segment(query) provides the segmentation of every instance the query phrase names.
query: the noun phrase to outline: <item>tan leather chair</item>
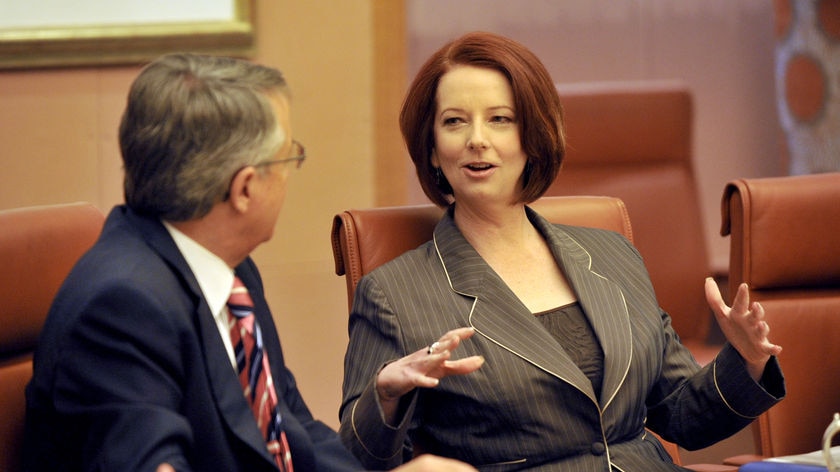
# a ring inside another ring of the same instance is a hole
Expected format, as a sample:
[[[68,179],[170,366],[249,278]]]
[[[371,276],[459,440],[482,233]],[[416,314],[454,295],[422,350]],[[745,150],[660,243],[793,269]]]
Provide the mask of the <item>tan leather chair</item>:
[[[24,389],[32,374],[31,356],[51,303],[59,287],[77,260],[94,242],[102,229],[104,215],[89,203],[22,208],[0,211],[0,259],[4,267],[0,274],[0,378],[0,409],[3,418],[0,422],[0,471],[15,472],[20,470],[20,452],[25,412]]]
[[[430,204],[413,206],[387,207],[344,211],[334,217],[331,235],[336,274],[346,276],[348,306],[352,306],[356,285],[362,276],[403,253],[424,243],[432,238],[433,231],[444,210]],[[568,197],[544,197],[530,205],[551,222],[608,229],[622,234],[632,242],[634,236],[627,210],[620,199],[609,197],[572,196]],[[698,472],[724,472],[737,470],[736,468],[713,464],[699,464],[687,467]],[[662,440],[663,444],[676,463],[680,463],[679,449],[675,444]]]
[[[720,349],[720,342],[710,336],[713,318],[704,297],[703,280],[711,274],[692,159],[693,106],[691,93],[684,85],[671,82],[608,82],[588,84],[559,85],[558,89],[564,109],[568,148],[563,168],[547,195],[604,195],[618,197],[624,201],[633,224],[635,244],[644,258],[661,305],[671,316],[676,331],[701,365],[710,362]]]
[[[757,452],[763,456],[777,456],[810,452],[820,449],[822,434],[835,412],[840,411],[840,173],[815,175],[734,180],[726,185],[722,200],[722,235],[730,235],[730,290],[732,294],[742,281],[750,285],[752,299],[763,303],[770,328],[770,339],[784,348],[779,358],[786,380],[788,397],[760,417],[754,425]]]

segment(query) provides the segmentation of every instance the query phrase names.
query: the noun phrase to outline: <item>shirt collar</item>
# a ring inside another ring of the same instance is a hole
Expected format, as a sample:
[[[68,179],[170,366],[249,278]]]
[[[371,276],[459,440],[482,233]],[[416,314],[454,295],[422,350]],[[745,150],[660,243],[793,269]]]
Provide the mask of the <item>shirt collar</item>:
[[[226,305],[233,285],[234,271],[222,259],[170,224],[164,221],[164,225],[187,262],[197,281],[211,311],[216,318],[222,315],[222,310]]]

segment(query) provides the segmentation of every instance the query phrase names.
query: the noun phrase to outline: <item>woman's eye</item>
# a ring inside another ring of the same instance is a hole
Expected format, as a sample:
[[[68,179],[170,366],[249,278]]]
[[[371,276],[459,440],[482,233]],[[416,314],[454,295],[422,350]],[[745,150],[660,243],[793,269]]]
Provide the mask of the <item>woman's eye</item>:
[[[515,120],[511,117],[500,115],[499,116],[495,116],[491,118],[491,122],[498,123],[511,123]]]
[[[448,117],[443,120],[443,124],[446,125],[452,125],[457,124],[462,122],[461,118],[457,117]]]

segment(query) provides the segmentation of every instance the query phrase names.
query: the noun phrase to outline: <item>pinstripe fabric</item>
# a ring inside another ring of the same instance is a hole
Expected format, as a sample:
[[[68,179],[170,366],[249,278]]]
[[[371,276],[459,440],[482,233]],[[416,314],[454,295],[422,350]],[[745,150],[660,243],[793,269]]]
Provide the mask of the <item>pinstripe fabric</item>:
[[[576,293],[605,353],[604,382],[600,398],[596,397],[586,376],[574,365],[569,356],[460,234],[448,212],[437,226],[432,241],[370,272],[358,285],[350,319],[350,339],[345,360],[344,398],[340,414],[342,440],[369,467],[392,467],[411,455],[412,441],[427,452],[458,458],[486,470],[607,470],[648,471],[677,469],[657,441],[644,433],[646,424],[664,437],[688,447],[700,447],[732,434],[777,400],[750,379],[733,349],[725,347],[715,362],[701,370],[672,330],[669,317],[659,309],[646,271],[637,251],[620,235],[602,230],[552,225],[528,209],[529,217],[546,239]],[[461,326],[474,326],[478,334],[460,345],[454,356],[484,355],[486,363],[471,375],[444,378],[436,389],[423,389],[405,399],[406,419],[395,428],[382,423],[373,389],[375,375],[384,363],[425,347],[446,331]]]

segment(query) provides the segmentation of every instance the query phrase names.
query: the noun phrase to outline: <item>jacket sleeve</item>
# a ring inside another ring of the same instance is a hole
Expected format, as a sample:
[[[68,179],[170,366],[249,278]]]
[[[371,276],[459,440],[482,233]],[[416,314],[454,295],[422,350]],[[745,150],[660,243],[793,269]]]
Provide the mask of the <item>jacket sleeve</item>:
[[[754,381],[747,371],[745,363],[734,347],[727,343],[713,361],[676,386],[660,401],[648,409],[647,426],[665,438],[689,450],[694,450],[709,446],[735,433],[748,425],[761,414],[780,401],[786,394],[782,372],[775,356],[770,359],[760,382]],[[663,373],[663,382],[668,378],[667,373]]]
[[[79,449],[66,457],[79,457],[81,462],[75,465],[81,470],[154,470],[159,463],[168,462],[179,470],[190,470],[187,449],[194,439],[192,428],[178,412],[183,397],[180,382],[185,378],[179,343],[186,339],[183,327],[164,314],[171,308],[128,284],[112,284],[79,310],[81,314],[72,321],[73,325],[57,343],[54,363],[54,408],[60,421],[51,433],[60,448],[70,445]]]
[[[395,315],[390,308],[386,297],[373,278],[369,276],[362,279],[357,287],[354,303],[350,318],[350,337],[345,359],[344,393],[340,414],[341,421],[340,434],[345,445],[368,468],[393,468],[410,459],[413,453],[407,434],[415,408],[417,397],[416,391],[402,401],[399,424],[393,426],[386,423],[375,390],[375,378],[382,366],[405,355],[405,350],[401,342],[400,328]]]

